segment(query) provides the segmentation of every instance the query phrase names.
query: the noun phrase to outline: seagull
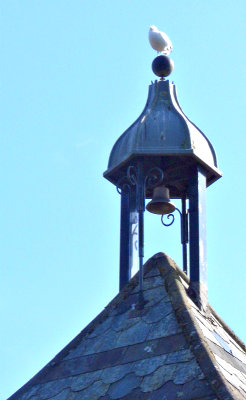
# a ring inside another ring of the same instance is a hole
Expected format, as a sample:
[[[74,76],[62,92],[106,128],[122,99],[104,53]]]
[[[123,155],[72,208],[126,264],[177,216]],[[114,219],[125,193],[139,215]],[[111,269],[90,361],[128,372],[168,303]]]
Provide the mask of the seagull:
[[[153,25],[151,25],[149,31],[149,40],[152,47],[152,48],[158,52],[168,55],[171,53],[172,49],[173,48],[172,43],[168,36],[163,32],[159,31],[157,27]]]

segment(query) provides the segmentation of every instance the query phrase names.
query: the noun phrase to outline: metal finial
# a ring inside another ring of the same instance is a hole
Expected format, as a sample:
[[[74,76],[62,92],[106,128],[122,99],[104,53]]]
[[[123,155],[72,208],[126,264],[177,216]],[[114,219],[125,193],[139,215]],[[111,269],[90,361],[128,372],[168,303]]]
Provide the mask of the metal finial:
[[[152,65],[152,69],[156,76],[161,77],[162,79],[170,75],[174,68],[174,63],[172,59],[164,55],[159,55],[153,60]]]

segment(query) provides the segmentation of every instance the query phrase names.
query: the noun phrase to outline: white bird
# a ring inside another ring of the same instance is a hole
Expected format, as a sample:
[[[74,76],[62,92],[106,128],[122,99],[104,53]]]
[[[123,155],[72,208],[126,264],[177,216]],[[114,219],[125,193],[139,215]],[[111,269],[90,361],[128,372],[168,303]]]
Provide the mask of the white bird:
[[[149,41],[153,49],[166,55],[170,54],[173,48],[172,43],[168,36],[163,32],[159,31],[157,27],[153,25],[151,25],[149,31]]]

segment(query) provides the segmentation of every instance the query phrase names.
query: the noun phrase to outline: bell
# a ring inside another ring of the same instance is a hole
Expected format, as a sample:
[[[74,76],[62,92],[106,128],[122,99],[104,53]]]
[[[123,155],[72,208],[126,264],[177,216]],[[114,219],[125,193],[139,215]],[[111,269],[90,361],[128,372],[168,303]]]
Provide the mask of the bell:
[[[165,214],[169,214],[173,212],[176,208],[174,204],[170,202],[169,193],[169,189],[163,185],[164,186],[158,186],[154,188],[152,200],[147,204],[146,208],[148,211],[152,213],[161,215]]]

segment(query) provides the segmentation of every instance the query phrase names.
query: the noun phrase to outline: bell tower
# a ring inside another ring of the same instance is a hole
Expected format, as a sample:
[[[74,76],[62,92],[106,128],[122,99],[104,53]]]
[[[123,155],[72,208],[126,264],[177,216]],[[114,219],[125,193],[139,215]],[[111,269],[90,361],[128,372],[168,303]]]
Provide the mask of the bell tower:
[[[152,70],[160,79],[150,84],[147,101],[144,110],[137,119],[119,138],[113,146],[106,171],[103,176],[114,184],[121,196],[120,271],[120,291],[130,279],[134,253],[137,249],[139,258],[140,304],[144,302],[141,292],[143,281],[142,272],[144,253],[144,216],[145,208],[151,213],[159,214],[164,225],[171,225],[174,219],[174,212],[178,211],[181,218],[181,239],[183,255],[183,271],[190,276],[189,294],[200,308],[206,308],[207,300],[206,255],[206,189],[223,175],[218,169],[216,156],[213,146],[205,135],[183,112],[178,101],[175,85],[165,79],[173,70],[173,62],[167,55],[161,54],[155,58],[152,64]],[[182,209],[177,209],[174,203],[170,199],[181,199]],[[166,214],[169,219],[170,223],[165,223],[164,218]],[[145,199],[152,199],[149,203],[145,206]]]

